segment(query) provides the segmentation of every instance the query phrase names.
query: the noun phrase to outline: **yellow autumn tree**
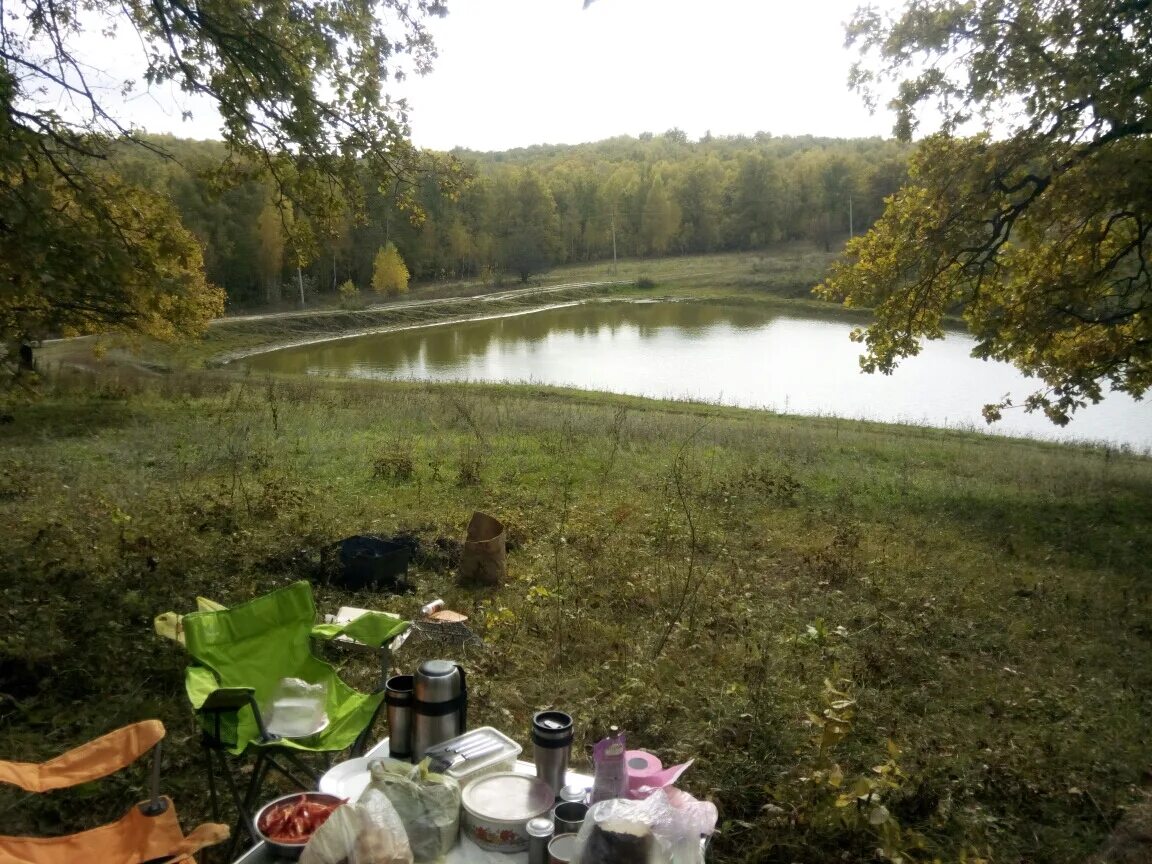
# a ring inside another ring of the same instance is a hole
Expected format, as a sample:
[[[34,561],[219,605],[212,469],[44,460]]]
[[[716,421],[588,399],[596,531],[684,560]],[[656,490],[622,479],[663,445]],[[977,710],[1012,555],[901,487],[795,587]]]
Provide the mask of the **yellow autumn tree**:
[[[406,264],[393,243],[389,242],[386,246],[380,248],[374,260],[372,286],[377,293],[388,296],[397,296],[408,291],[409,273]]]

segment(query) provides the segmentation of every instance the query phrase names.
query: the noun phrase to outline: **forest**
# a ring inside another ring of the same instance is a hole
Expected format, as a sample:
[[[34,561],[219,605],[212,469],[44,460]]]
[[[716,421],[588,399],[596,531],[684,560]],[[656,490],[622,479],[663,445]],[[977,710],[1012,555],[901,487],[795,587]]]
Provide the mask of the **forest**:
[[[228,156],[222,143],[155,136],[151,148],[123,147],[112,158],[117,171],[127,182],[167,193],[185,226],[201,241],[207,279],[225,290],[230,310],[332,294],[349,282],[359,291],[372,291],[374,261],[381,250],[394,243],[413,279],[425,281],[479,278],[491,284],[526,280],[556,264],[766,248],[778,242],[808,240],[829,248],[866,229],[882,214],[884,202],[905,180],[909,146],[892,140],[754,136],[688,138],[681,130],[576,145],[542,145],[502,152],[421,152],[418,171],[382,185],[364,178],[366,210],[314,228],[310,251],[296,251],[290,203],[276,200],[273,184],[236,173],[238,179],[223,184],[216,169]]]

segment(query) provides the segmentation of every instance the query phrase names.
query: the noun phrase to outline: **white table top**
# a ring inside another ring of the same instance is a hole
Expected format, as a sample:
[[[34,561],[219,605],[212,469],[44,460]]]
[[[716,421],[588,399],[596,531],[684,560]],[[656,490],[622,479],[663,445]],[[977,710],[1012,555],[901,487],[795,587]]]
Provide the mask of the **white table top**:
[[[528,852],[514,853],[501,853],[485,851],[468,839],[462,838],[445,858],[444,864],[528,864]],[[280,858],[261,841],[237,859],[233,864],[277,864],[284,859]],[[591,787],[593,778],[589,775],[569,770],[566,776],[566,785],[578,784]],[[388,739],[386,738],[366,752],[366,757],[383,758],[389,756]],[[535,776],[535,767],[532,763],[518,759],[514,767],[515,772]]]

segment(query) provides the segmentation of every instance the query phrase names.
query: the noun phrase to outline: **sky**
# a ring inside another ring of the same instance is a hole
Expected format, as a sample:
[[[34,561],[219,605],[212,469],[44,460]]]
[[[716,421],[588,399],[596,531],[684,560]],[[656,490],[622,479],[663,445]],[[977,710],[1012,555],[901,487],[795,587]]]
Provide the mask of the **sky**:
[[[846,84],[854,54],[844,47],[844,24],[863,0],[596,0],[584,9],[582,0],[448,0],[449,16],[429,22],[440,54],[430,75],[392,84],[387,92],[408,99],[413,140],[418,146],[445,151],[458,146],[476,150],[499,150],[549,143],[575,144],[621,135],[658,134],[676,126],[692,137],[757,133],[840,137],[889,136],[893,119],[883,110],[872,116]],[[210,103],[191,101],[170,86],[137,93],[117,111],[123,118],[149,130],[193,138],[219,138],[219,122]],[[137,77],[142,66],[130,38],[95,40],[88,46],[91,67],[108,70],[109,94],[122,77]],[[184,110],[192,111],[193,120],[181,118]]]
[[[849,137],[890,134],[891,117],[870,115],[846,84],[853,54],[844,47],[844,25],[860,2],[855,0],[599,0],[583,10],[581,0],[449,0],[450,15],[432,27],[440,55],[433,73],[408,85],[406,95],[412,107],[413,138],[416,144],[433,148],[505,149],[540,143],[578,143],[679,127],[695,140],[710,130],[714,135],[752,134],[760,130],[779,135],[806,134]]]

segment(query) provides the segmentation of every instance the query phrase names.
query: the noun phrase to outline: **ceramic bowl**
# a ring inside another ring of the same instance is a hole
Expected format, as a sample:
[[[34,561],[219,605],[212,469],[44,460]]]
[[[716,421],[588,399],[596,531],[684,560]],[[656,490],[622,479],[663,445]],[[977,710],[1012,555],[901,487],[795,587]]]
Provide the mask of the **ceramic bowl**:
[[[522,852],[528,848],[529,838],[526,827],[529,820],[549,814],[554,801],[553,791],[546,782],[534,776],[512,772],[503,772],[476,779],[463,790],[461,824],[463,833],[483,849],[504,853]]]

